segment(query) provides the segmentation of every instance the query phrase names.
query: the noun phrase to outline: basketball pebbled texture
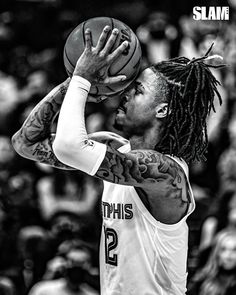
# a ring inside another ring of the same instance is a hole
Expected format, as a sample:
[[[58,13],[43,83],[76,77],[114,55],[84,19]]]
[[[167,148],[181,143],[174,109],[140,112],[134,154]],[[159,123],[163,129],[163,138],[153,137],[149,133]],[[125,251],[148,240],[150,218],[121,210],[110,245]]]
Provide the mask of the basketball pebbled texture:
[[[141,49],[139,41],[133,31],[124,23],[116,19],[108,17],[95,17],[87,20],[80,24],[69,34],[64,47],[64,53],[63,55],[65,68],[69,76],[72,76],[76,62],[84,50],[85,42],[85,30],[90,27],[92,34],[92,45],[95,46],[105,26],[109,25],[111,29],[117,28],[120,32],[111,51],[115,49],[124,41],[128,41],[129,45],[120,56],[111,65],[108,72],[109,76],[124,75],[128,78],[127,79],[118,83],[106,84],[102,83],[92,85],[90,93],[94,95],[110,95],[121,91],[129,85],[135,78],[139,72],[141,61]],[[111,32],[108,35],[109,38]]]

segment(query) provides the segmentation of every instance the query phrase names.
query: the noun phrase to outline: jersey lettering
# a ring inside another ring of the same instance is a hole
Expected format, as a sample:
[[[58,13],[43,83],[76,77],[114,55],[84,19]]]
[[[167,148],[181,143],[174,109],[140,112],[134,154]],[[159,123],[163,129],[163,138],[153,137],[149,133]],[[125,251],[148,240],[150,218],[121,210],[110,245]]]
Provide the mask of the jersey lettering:
[[[105,202],[103,200],[102,205],[103,218],[122,219],[132,219],[133,215],[132,206],[132,204],[115,203],[111,203]]]

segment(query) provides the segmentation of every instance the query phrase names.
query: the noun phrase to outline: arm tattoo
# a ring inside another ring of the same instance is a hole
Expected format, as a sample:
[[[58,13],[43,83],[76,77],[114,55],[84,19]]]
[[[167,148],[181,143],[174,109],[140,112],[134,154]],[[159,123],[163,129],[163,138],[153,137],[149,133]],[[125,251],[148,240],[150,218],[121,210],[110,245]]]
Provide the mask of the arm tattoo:
[[[70,167],[65,165],[58,160],[54,154],[52,147],[52,144],[55,136],[51,135],[51,127],[54,120],[59,111],[69,83],[69,79],[55,88],[34,108],[28,117],[19,131],[13,136],[12,141],[15,148],[21,155],[36,161],[42,162],[58,168],[69,169],[74,169]]]
[[[152,150],[138,150],[123,154],[116,150],[108,146],[106,155],[99,169],[96,174],[96,176],[110,182],[125,185],[131,185],[133,186],[147,188],[154,184],[164,185],[169,197],[174,198],[182,198],[183,189],[185,189],[186,179],[185,174],[181,167],[172,159],[162,154]],[[187,196],[187,192],[183,193],[187,197],[181,200],[188,203]]]
[[[33,144],[37,142],[45,139],[50,135],[51,129],[51,125],[59,109],[59,108],[56,104],[56,102],[49,102],[47,101],[35,112],[31,115],[25,123],[22,129],[23,133],[22,135],[26,137],[25,138],[29,143],[33,143]]]
[[[49,164],[50,165],[57,168],[62,169],[71,170],[75,170],[75,169],[64,164],[59,161],[56,157],[52,149],[52,138],[50,138],[46,140],[38,143],[39,144],[36,144],[32,150],[32,155],[33,155],[35,159],[41,163]]]
[[[161,154],[154,151],[144,150],[132,151],[128,153],[123,154],[116,150],[108,146],[106,155],[96,175],[106,180],[114,183],[121,184],[128,184],[133,185],[145,182],[158,182],[164,180],[168,178],[170,174],[166,173],[170,166],[169,159],[165,156]]]
[[[29,143],[35,143],[39,141],[43,140],[49,136],[51,131],[51,126],[55,117],[58,113],[60,109],[62,102],[66,92],[67,86],[63,82],[56,91],[53,91],[53,93],[49,93],[34,109],[23,125],[22,130],[23,134],[22,134]]]

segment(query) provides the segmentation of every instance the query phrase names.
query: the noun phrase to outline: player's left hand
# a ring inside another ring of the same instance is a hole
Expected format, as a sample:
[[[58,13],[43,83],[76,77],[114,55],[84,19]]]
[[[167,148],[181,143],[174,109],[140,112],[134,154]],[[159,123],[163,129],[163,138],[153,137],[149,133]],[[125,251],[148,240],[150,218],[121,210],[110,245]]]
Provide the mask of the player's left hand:
[[[107,25],[103,30],[95,47],[92,46],[92,38],[90,29],[86,29],[85,34],[85,47],[83,52],[76,64],[73,75],[77,75],[82,77],[88,80],[91,84],[104,83],[116,83],[125,80],[127,76],[121,75],[110,77],[108,75],[108,70],[112,63],[121,55],[128,45],[127,41],[122,42],[114,51],[110,52],[116,40],[119,33],[119,29],[113,29],[107,41],[107,36],[111,29]]]
[[[93,95],[89,93],[88,95],[87,102],[98,103],[99,103],[105,100],[109,97],[110,97],[112,96],[102,95]]]

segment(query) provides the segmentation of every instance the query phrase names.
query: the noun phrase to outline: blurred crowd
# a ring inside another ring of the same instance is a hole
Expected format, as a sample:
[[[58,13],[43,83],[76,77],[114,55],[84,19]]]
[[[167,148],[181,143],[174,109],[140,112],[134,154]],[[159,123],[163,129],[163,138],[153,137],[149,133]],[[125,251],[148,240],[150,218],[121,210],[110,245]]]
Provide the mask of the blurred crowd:
[[[142,67],[161,60],[183,55],[190,58],[203,56],[213,42],[214,44],[211,54],[217,56],[209,62],[225,63],[226,67],[212,70],[221,84],[218,89],[222,97],[222,105],[216,100],[215,111],[210,114],[208,123],[209,147],[206,162],[195,162],[190,165],[190,180],[192,184],[197,206],[195,211],[188,219],[189,229],[188,294],[213,295],[236,294],[236,47],[236,0],[225,1],[225,5],[230,6],[230,21],[194,21],[190,7],[194,2],[180,1],[177,10],[175,2],[171,10],[170,2],[148,1],[137,0],[129,1],[110,1],[78,3],[82,1],[45,0],[1,1],[0,8],[0,295],[83,294],[99,294],[99,272],[98,249],[101,226],[100,201],[102,190],[102,182],[78,171],[63,171],[22,158],[16,154],[11,145],[11,136],[18,130],[33,107],[55,86],[67,78],[63,63],[63,46],[70,31],[77,25],[88,18],[101,15],[114,17],[124,21],[135,31],[141,43],[143,54]],[[119,98],[115,97],[98,104],[88,104],[86,110],[87,130],[91,132],[102,130],[115,131],[112,124]],[[222,6],[223,1],[208,1],[208,5]]]

